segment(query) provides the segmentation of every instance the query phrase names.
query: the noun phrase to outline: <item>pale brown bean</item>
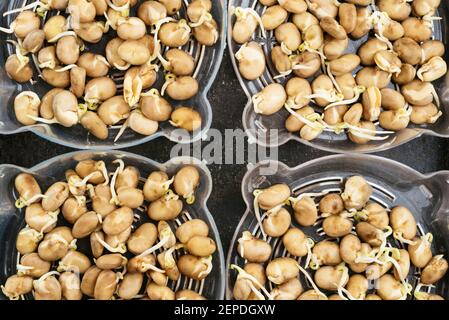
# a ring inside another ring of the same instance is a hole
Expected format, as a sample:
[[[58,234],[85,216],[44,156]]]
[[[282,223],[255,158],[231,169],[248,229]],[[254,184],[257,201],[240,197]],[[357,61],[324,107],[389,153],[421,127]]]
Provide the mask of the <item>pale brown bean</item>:
[[[421,276],[421,282],[424,284],[433,284],[439,281],[443,278],[446,273],[448,269],[448,263],[446,259],[441,255],[437,255],[432,258],[422,271]]]
[[[134,217],[133,211],[129,208],[125,207],[122,207],[115,210],[108,215],[107,215],[102,224],[103,230],[106,234],[111,235],[117,235],[129,228],[132,225]]]
[[[94,298],[97,300],[110,300],[113,296],[116,290],[117,286],[117,275],[113,271],[109,270],[104,270],[99,273],[96,281],[94,289]]]
[[[143,274],[139,273],[127,273],[119,284],[117,293],[119,297],[125,300],[130,300],[136,297],[139,293],[143,284],[143,280],[144,280]]]
[[[155,225],[150,223],[143,224],[133,232],[127,242],[128,250],[134,254],[141,254],[146,250],[152,247],[157,240],[157,229]]]
[[[273,30],[277,28],[279,26],[287,19],[288,13],[284,8],[279,5],[275,5],[268,8],[267,9],[261,17],[263,25],[266,30]]]
[[[342,3],[339,7],[339,21],[341,25],[345,30],[347,34],[348,34],[352,33],[355,29],[357,25],[357,9],[355,5],[351,3]]]
[[[202,236],[206,237],[209,233],[209,228],[206,223],[202,220],[198,219],[193,219],[182,224],[176,231],[176,236],[181,243],[185,244],[192,238],[196,236]]]
[[[331,216],[326,218],[325,218],[323,222],[323,231],[330,237],[336,237],[334,238],[342,237],[350,233],[353,226],[353,223],[349,219],[334,215]]]
[[[318,217],[318,211],[316,205],[314,201],[311,197],[303,197],[302,199],[294,203],[293,207],[294,211],[295,220],[302,226],[306,227],[311,226],[317,221]]]

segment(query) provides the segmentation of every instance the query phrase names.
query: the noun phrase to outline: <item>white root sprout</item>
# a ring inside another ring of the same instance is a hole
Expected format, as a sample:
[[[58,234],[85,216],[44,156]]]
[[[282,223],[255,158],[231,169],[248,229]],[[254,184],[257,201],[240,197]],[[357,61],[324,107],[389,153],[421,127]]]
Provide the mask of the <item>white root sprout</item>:
[[[118,197],[115,188],[116,178],[117,180],[118,175],[122,173],[124,169],[125,164],[124,163],[121,159],[118,159],[113,162],[113,163],[117,163],[120,165],[119,166],[114,173],[111,180],[110,189],[112,197],[110,201],[111,204],[120,205],[120,200],[119,202]]]
[[[282,52],[286,54],[287,55],[291,55],[293,53],[292,50],[291,50],[286,46],[285,42],[282,42],[281,44],[281,48]]]
[[[97,161],[95,165],[96,169],[100,171],[100,174],[101,172],[103,176],[105,180],[106,181],[102,184],[104,185],[108,185],[110,180],[109,179],[109,175],[105,164],[104,161]]]
[[[125,244],[123,243],[119,245],[119,246],[115,248],[106,243],[106,242],[99,237],[98,233],[95,233],[96,240],[105,248],[110,252],[113,253],[118,253],[123,254],[127,252],[127,249]]]
[[[315,113],[305,117],[296,112],[287,104],[284,105],[284,106],[290,114],[291,114],[299,120],[315,130],[324,130],[327,128],[322,123],[318,121],[318,118],[321,118],[321,115]],[[311,119],[313,120],[308,120]]]
[[[402,243],[404,243],[410,245],[414,245],[417,243],[413,241],[408,239],[404,238],[402,232],[400,231],[395,231],[394,230],[393,235],[394,238]]]
[[[312,99],[316,99],[318,98],[326,100],[328,102],[332,103],[336,102],[336,105],[338,105],[343,101],[344,97],[342,94],[336,92],[334,89],[330,90],[319,90],[321,89],[314,91],[316,92],[312,94],[305,97],[305,98]]]
[[[354,93],[354,97],[352,99],[344,100],[337,101],[330,104],[325,107],[325,111],[326,110],[333,107],[343,105],[350,105],[358,101],[362,93],[363,93],[367,90],[366,89],[364,86],[357,86],[353,88]]]
[[[32,233],[32,237],[39,241],[42,240],[43,236],[43,234],[34,229],[33,229],[28,226],[27,226],[19,232],[19,234],[23,234]],[[20,253],[17,254],[20,256]]]
[[[171,178],[171,179],[164,182],[163,183],[154,181],[152,180],[147,180],[148,183],[154,185],[154,186],[158,186],[162,187],[162,189],[166,192],[168,192],[172,183],[174,182],[174,177]]]
[[[107,3],[109,7],[115,11],[119,12],[123,15],[127,15],[129,14],[130,6],[130,1],[128,0],[125,5],[121,6],[117,6],[112,3],[111,0],[106,0]]]
[[[170,73],[165,76],[165,80],[166,80],[164,84],[161,89],[161,95],[164,96],[165,94],[165,92],[168,86],[175,82],[177,77],[176,76],[176,75]]]
[[[431,244],[433,240],[433,236],[431,233],[427,233],[427,234],[421,237],[421,242],[416,251],[417,254],[421,254],[426,247],[430,247]]]
[[[334,86],[341,95],[342,91],[333,74],[331,71],[330,63],[325,63],[327,74],[328,76],[331,80]]]
[[[40,234],[44,234],[47,228],[56,223],[58,219],[58,216],[60,212],[60,209],[55,210],[57,211],[51,212],[47,212],[47,215],[50,216],[51,219],[41,228],[40,233]]]
[[[156,51],[160,51],[160,42],[158,38],[159,31],[163,24],[176,21],[175,19],[170,17],[166,17],[166,18],[160,20],[155,24],[151,27],[151,33],[155,34],[154,35],[154,40],[153,38],[154,44],[154,50]]]
[[[78,176],[72,176],[70,177],[68,182],[70,187],[80,188],[85,187],[90,179],[94,177],[98,172],[94,171],[81,180],[80,179]]]
[[[170,229],[168,227],[160,232],[161,236],[161,238],[160,242],[148,249],[136,257],[141,258],[147,256],[155,252],[166,245],[170,240],[172,234]]]
[[[262,93],[258,93],[254,95],[253,95],[251,99],[252,99],[253,106],[255,111],[257,114],[261,114],[262,112],[263,111],[259,109],[260,102],[261,104],[263,100],[262,95]]]
[[[239,254],[242,256],[240,257],[244,257],[245,253],[244,248],[244,242],[249,241],[253,239],[253,235],[248,231],[245,231],[242,233],[242,237],[238,239],[238,242],[240,246],[240,249]]]
[[[317,54],[320,56],[321,62],[322,67],[324,68],[326,63],[327,57],[324,55],[323,50],[323,46],[321,46],[319,50],[317,50],[310,48],[310,44],[306,41],[299,46],[298,50],[302,53],[306,51],[309,52]]]
[[[149,270],[153,271],[158,273],[165,274],[165,270],[159,268],[152,264],[148,263],[142,263],[141,266],[148,271]]]
[[[73,31],[67,31],[60,33],[54,37],[47,41],[50,43],[55,43],[60,39],[67,36],[72,36],[76,38],[77,38],[77,34]]]
[[[439,109],[441,106],[440,98],[439,98],[438,94],[435,89],[434,85],[431,83],[428,84],[431,86],[431,92],[434,98],[436,104]]]
[[[426,285],[419,282],[416,286],[414,292],[413,291],[413,296],[418,300],[427,300],[430,294],[429,293],[430,289],[434,287],[433,285]],[[422,286],[423,287],[427,287],[428,292],[421,291]]]
[[[315,245],[314,239],[308,238],[306,244],[307,251],[307,255],[305,263],[305,267],[306,269],[310,266],[311,269],[315,270],[312,266],[312,264],[316,264],[315,263],[316,260],[317,262],[316,255],[313,254],[312,249]]]
[[[303,273],[306,278],[310,283],[312,287],[315,291],[318,294],[327,298],[327,296],[322,292],[320,290],[313,280],[312,278],[307,271],[298,264],[296,264],[297,267],[301,273]]]
[[[164,259],[164,264],[165,268],[170,269],[175,267],[176,266],[176,262],[173,256],[173,253],[177,250],[184,248],[184,245],[180,244],[179,244],[175,246],[174,246],[166,251],[165,250]]]
[[[376,11],[375,10],[369,18],[370,23],[373,27],[377,27],[377,31],[378,31],[375,35],[376,38],[381,41],[387,44],[388,48],[393,51],[393,45],[383,34],[384,27],[391,22],[391,19],[386,12]]]
[[[342,127],[349,129],[349,132],[355,136],[366,139],[380,141],[385,140],[389,138],[389,134],[390,135],[395,133],[392,131],[379,131],[362,128],[345,123]],[[375,135],[387,135],[383,137],[379,137]]]
[[[434,30],[434,25],[433,21],[439,21],[443,19],[442,17],[433,16],[433,13],[429,13],[431,14],[427,14],[422,17],[422,20],[426,26],[427,26],[433,30]]]
[[[39,8],[35,11],[42,12],[47,11],[51,9],[50,5],[46,3],[40,1],[36,1],[36,2],[31,3],[22,7],[14,9],[7,11],[6,10],[3,14],[4,17],[12,14],[19,13],[20,13],[27,10],[32,10],[36,8]]]
[[[253,276],[247,272],[242,268],[234,264],[233,264],[229,267],[233,270],[236,270],[238,273],[237,279],[244,279],[248,281],[248,284],[253,292],[260,298],[266,299],[264,297],[260,295],[260,290],[266,295],[269,300],[273,300],[272,296],[264,286]],[[255,288],[256,285],[259,289]]]
[[[33,281],[33,284],[34,288],[39,290],[43,282],[44,281],[51,276],[55,275],[59,276],[60,274],[59,272],[55,271],[51,271],[43,275],[38,279]]]
[[[68,71],[74,68],[79,67],[75,64],[70,64],[72,65],[68,65],[62,68],[56,69],[55,72],[61,73],[67,71]]]
[[[15,203],[16,208],[21,209],[25,207],[27,207],[38,200],[47,198],[49,197],[43,194],[39,194],[41,195],[36,195],[29,199],[28,200],[21,197],[16,200]]]
[[[117,142],[121,137],[124,133],[128,127],[129,123],[129,117],[123,124],[120,128],[120,129],[116,136],[114,140],[114,142]]]
[[[349,276],[348,268],[343,264],[343,265],[337,267],[337,270],[341,270],[342,271],[342,275],[341,276],[340,281],[337,285],[337,292],[340,297],[344,300],[364,300],[364,296],[362,293],[361,297],[356,298],[345,288],[344,287],[345,280],[347,280]]]
[[[194,28],[202,26],[204,24],[210,23],[213,19],[212,15],[206,10],[203,10],[203,12],[200,17],[198,21],[199,22],[195,22],[189,23],[190,28]]]
[[[267,238],[267,236],[263,228],[262,222],[258,200],[259,197],[262,192],[261,190],[255,190],[253,193],[254,197],[254,201],[253,202],[255,215],[262,234],[264,240],[268,239]]]
[[[303,193],[299,195],[296,197],[291,197],[288,199],[293,205],[298,202],[304,198],[308,197],[313,198],[324,196],[330,193],[332,191],[328,190],[323,190],[322,192],[314,193]]]

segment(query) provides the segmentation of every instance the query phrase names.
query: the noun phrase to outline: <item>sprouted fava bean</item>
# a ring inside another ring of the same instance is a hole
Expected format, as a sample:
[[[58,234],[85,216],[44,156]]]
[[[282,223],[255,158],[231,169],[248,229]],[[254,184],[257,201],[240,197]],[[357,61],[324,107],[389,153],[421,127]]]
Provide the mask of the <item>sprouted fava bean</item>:
[[[218,249],[215,240],[211,237],[208,224],[200,219],[191,219],[185,209],[188,220],[174,229],[170,221],[177,217],[185,202],[192,204],[201,181],[201,171],[193,165],[182,166],[171,176],[155,170],[145,182],[150,191],[154,186],[161,186],[161,191],[145,195],[149,204],[160,202],[167,214],[159,213],[157,226],[151,222],[139,223],[139,215],[143,219],[145,204],[139,200],[140,207],[135,210],[123,206],[120,191],[132,189],[137,190],[144,197],[143,186],[140,182],[140,173],[137,168],[127,165],[119,159],[110,165],[117,168],[111,170],[104,161],[84,160],[78,163],[74,169],[65,171],[65,180],[55,182],[46,190],[42,190],[39,184],[46,181],[36,179],[29,173],[18,174],[14,182],[18,199],[15,206],[25,209],[27,226],[17,234],[16,247],[19,253],[16,274],[11,275],[1,287],[3,293],[10,299],[20,299],[33,290],[35,299],[66,300],[79,300],[86,296],[97,299],[137,299],[146,285],[154,282],[158,287],[150,289],[150,299],[165,295],[167,290],[187,299],[205,299],[201,295],[188,291],[173,292],[166,285],[167,277],[175,281],[183,276],[196,280],[206,280],[212,269],[214,256]],[[77,244],[82,240],[91,244],[87,250]],[[151,280],[146,281],[145,272],[152,273]],[[102,198],[102,206],[93,200]],[[128,197],[141,198],[132,192]],[[168,205],[172,200],[175,206]],[[175,209],[175,215],[169,210]],[[59,226],[64,219],[64,226]]]
[[[16,55],[10,55],[5,67],[9,77],[20,83],[35,81],[29,54],[36,54],[41,72],[40,77],[51,86],[62,89],[70,88],[80,102],[80,112],[78,122],[73,119],[61,121],[53,116],[51,108],[47,108],[42,114],[36,112],[34,105],[23,103],[15,107],[18,121],[23,125],[27,126],[42,122],[49,124],[57,123],[69,127],[80,124],[96,138],[102,140],[109,138],[108,130],[112,126],[115,130],[120,123],[121,129],[116,139],[120,138],[128,127],[141,134],[148,135],[154,134],[159,128],[158,122],[168,121],[174,109],[167,108],[155,114],[149,112],[139,113],[122,112],[107,114],[104,107],[102,117],[94,115],[102,103],[115,95],[115,86],[102,84],[105,80],[97,81],[97,78],[107,77],[112,70],[127,71],[133,65],[138,67],[144,90],[150,89],[155,81],[158,70],[155,60],[160,60],[164,69],[180,78],[167,85],[166,94],[177,100],[186,100],[196,95],[200,89],[196,79],[190,77],[194,73],[195,61],[189,53],[177,48],[193,39],[201,45],[213,46],[219,38],[218,26],[211,13],[213,2],[207,1],[195,1],[189,5],[185,17],[180,17],[178,22],[169,16],[178,13],[182,4],[180,0],[155,2],[147,1],[139,5],[137,17],[129,16],[129,9],[138,2],[95,0],[97,1],[76,0],[36,4],[38,13],[28,10],[7,12],[19,14],[9,27],[0,30],[15,35],[19,41],[10,41],[16,48]],[[107,44],[104,54],[87,51],[84,43],[98,43],[109,30],[113,29],[118,35]],[[190,131],[196,129],[198,125],[192,125],[182,117],[171,122]],[[67,10],[67,16],[60,14],[52,16],[42,24],[40,15],[53,10]],[[163,56],[159,49],[161,44],[175,47]],[[138,102],[129,107],[133,107],[147,94],[142,91],[136,97]],[[105,16],[106,22],[98,20]],[[195,120],[201,115],[193,114]],[[147,113],[152,119],[146,120]],[[146,25],[153,29],[147,30]]]
[[[284,105],[290,114],[286,126],[289,132],[309,141],[318,138],[323,132],[346,133],[351,141],[358,144],[367,144],[373,141],[384,141],[397,132],[407,128],[411,123],[434,124],[441,116],[442,112],[434,112],[429,116],[421,115],[412,121],[410,114],[417,111],[411,106],[439,104],[432,82],[444,76],[448,70],[444,58],[444,45],[440,40],[431,40],[434,16],[440,2],[429,3],[425,0],[408,3],[401,1],[379,1],[377,10],[368,9],[369,1],[349,1],[337,5],[326,1],[305,1],[306,6],[302,7],[303,1],[284,2],[268,1],[259,2],[266,7],[261,15],[251,8],[238,7],[231,13],[236,16],[233,28],[233,40],[240,46],[236,56],[240,73],[245,80],[253,81],[262,76],[266,68],[265,54],[254,36],[257,32],[265,38],[267,31],[273,31],[276,42],[268,53],[278,74],[273,75],[277,86],[288,82],[292,73],[312,84],[318,77],[329,76],[330,85],[318,86],[308,95],[311,103],[336,111],[335,106],[341,107],[341,114],[321,111],[304,116],[296,112],[310,103],[303,104],[288,100]],[[378,98],[374,105],[367,97],[380,90],[393,87],[391,83],[409,87],[395,91],[405,98],[408,105],[396,110],[379,107]],[[279,90],[278,95],[268,98],[277,103],[271,103],[268,112],[253,102],[255,112],[268,117],[284,109],[278,107],[283,99],[283,93]],[[345,121],[345,113],[362,100],[365,95],[364,113],[359,121],[350,123]],[[362,38],[365,34],[369,36],[356,53],[348,52],[349,38]],[[317,55],[317,64],[312,65],[300,57],[306,55]],[[416,80],[426,84],[421,88],[416,88]],[[426,14],[417,15],[414,6],[421,12]],[[317,74],[320,67],[324,74]],[[266,89],[271,91],[269,83]],[[343,75],[347,78],[337,79]]]
[[[266,299],[301,300],[305,299],[338,300],[401,300],[408,299],[412,296],[419,300],[443,299],[439,296],[426,293],[427,286],[435,285],[447,274],[448,264],[445,256],[434,253],[431,245],[433,238],[431,233],[418,237],[416,222],[411,211],[404,207],[397,206],[389,210],[372,199],[373,189],[363,176],[348,176],[342,184],[342,191],[339,193],[332,189],[302,194],[297,192],[285,201],[285,194],[291,194],[287,185],[279,183],[254,193],[254,209],[260,217],[256,217],[258,225],[254,230],[260,230],[257,235],[245,230],[238,240],[237,253],[246,263],[241,267],[234,264],[229,267],[237,273],[232,296],[238,300]],[[303,212],[308,208],[315,209],[310,220],[302,224],[306,220],[299,220],[300,227],[290,227],[285,233],[271,234],[271,225],[266,222],[284,210],[289,214]],[[420,268],[419,282],[413,287],[408,281],[412,267]],[[259,198],[265,192],[270,201],[262,208]],[[373,288],[369,285],[369,281],[378,281],[381,285]],[[402,242],[403,248],[398,247],[392,243]],[[307,287],[301,279],[303,275],[307,280]],[[309,228],[304,228],[312,226],[316,233],[311,233]],[[329,219],[335,220],[325,226]],[[269,286],[274,290],[267,290]]]

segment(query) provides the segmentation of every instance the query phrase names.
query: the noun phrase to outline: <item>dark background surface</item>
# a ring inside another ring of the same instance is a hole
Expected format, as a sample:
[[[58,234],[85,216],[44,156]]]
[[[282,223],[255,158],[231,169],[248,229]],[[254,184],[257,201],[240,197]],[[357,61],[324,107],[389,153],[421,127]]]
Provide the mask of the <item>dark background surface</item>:
[[[215,218],[222,240],[226,254],[236,226],[245,211],[245,205],[241,195],[241,181],[247,169],[246,165],[210,165],[210,169],[214,180],[214,188],[207,205]],[[227,49],[226,51],[221,69],[216,80],[209,93],[210,102],[213,107],[214,117],[212,127],[223,132],[226,129],[242,128],[241,115],[247,99],[241,88],[233,70]],[[449,140],[426,136],[395,149],[377,154],[401,162],[423,173],[449,169]],[[26,167],[30,167],[50,158],[74,150],[50,143],[30,133],[26,133],[13,136],[0,136],[0,163],[8,163]],[[292,141],[279,148],[279,160],[290,166],[295,166],[307,161],[330,154],[312,149],[296,142]],[[160,139],[143,145],[126,150],[138,154],[145,156],[159,162],[166,162],[170,156],[170,151],[174,144],[166,139]]]

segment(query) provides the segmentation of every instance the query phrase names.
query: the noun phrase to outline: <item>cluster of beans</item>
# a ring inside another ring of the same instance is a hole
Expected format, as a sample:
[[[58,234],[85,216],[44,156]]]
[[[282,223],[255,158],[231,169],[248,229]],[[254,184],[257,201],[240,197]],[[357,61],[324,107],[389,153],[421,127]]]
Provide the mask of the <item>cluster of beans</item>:
[[[285,124],[287,131],[294,133],[299,132],[300,137],[308,141],[315,139],[324,132],[347,133],[349,139],[358,144],[365,144],[374,140],[385,140],[392,134],[408,127],[410,123],[418,125],[435,123],[442,114],[439,109],[439,100],[432,83],[446,74],[447,66],[442,57],[445,52],[443,42],[432,39],[434,17],[441,0],[348,0],[340,2],[332,0],[258,0],[266,7],[261,17],[251,8],[234,8],[236,19],[232,32],[233,40],[242,46],[236,54],[241,75],[248,80],[257,80],[265,71],[267,62],[261,44],[251,39],[259,26],[263,35],[272,30],[277,43],[271,50],[271,61],[279,74],[275,79],[291,76],[284,86],[278,83],[270,84],[252,98],[255,112],[267,116],[272,115],[285,108],[290,114]],[[353,40],[363,39],[363,43],[356,53],[348,53]],[[383,130],[376,130],[378,124]]]
[[[201,127],[201,115],[192,108],[183,106],[173,109],[172,105],[162,96],[166,95],[176,101],[186,101],[198,94],[199,84],[193,76],[195,68],[194,59],[189,53],[179,49],[187,44],[193,36],[200,45],[213,46],[218,39],[217,24],[211,14],[212,0],[194,0],[187,6],[186,19],[175,20],[182,6],[182,0],[145,1],[139,4],[136,17],[130,16],[132,8],[138,5],[137,0],[42,0],[16,10],[8,11],[5,15],[19,13],[8,29],[0,28],[3,32],[14,33],[18,41],[9,40],[16,48],[16,53],[8,57],[5,67],[8,76],[19,83],[33,82],[32,60],[39,68],[39,77],[53,88],[41,98],[32,91],[21,92],[14,101],[14,109],[17,120],[23,125],[28,126],[40,122],[50,124],[56,123],[68,128],[80,124],[98,139],[105,140],[111,127],[121,127],[116,141],[127,127],[142,135],[148,136],[157,132],[160,122],[170,121],[171,125],[191,132]],[[87,45],[99,43],[112,28],[117,35],[107,43],[103,54],[86,51]],[[156,82],[160,65],[164,68],[166,81],[160,91],[152,87]],[[123,75],[115,80],[122,82],[118,86],[111,76],[112,71]],[[48,17],[47,21],[42,24],[42,17]],[[164,54],[163,46],[170,48]],[[62,15],[60,11],[65,11],[68,15]],[[50,17],[53,12],[58,13]]]
[[[239,273],[233,289],[234,298],[241,300],[259,299],[320,300],[395,300],[406,299],[410,295],[419,300],[442,300],[441,296],[422,290],[423,286],[429,288],[443,278],[448,268],[448,261],[441,255],[433,255],[431,250],[432,234],[417,237],[417,224],[412,214],[407,208],[400,206],[388,210],[377,203],[369,201],[374,190],[362,176],[354,176],[347,179],[342,193],[310,193],[292,197],[290,189],[286,184],[277,184],[263,190],[255,191],[254,208],[259,224],[262,238],[258,238],[248,231],[243,232],[242,236],[238,241],[238,253],[245,261],[243,268],[235,265],[230,266]],[[327,238],[316,243],[299,228],[291,226],[292,220],[290,212],[285,208],[291,204],[295,221],[302,227],[316,227],[319,235]],[[283,245],[285,256],[277,256],[270,244],[267,237],[279,239]],[[412,272],[411,266],[416,267],[419,272],[419,281],[414,289],[407,279]],[[306,290],[299,279],[300,272],[305,276],[312,288]],[[402,245],[395,246],[390,236]],[[264,216],[260,215],[259,208],[265,210]],[[305,258],[305,265],[300,259]]]
[[[143,187],[139,188],[141,177],[137,168],[125,165],[121,160],[114,161],[120,166],[113,173],[109,174],[103,161],[84,160],[78,163],[75,169],[66,171],[66,181],[54,182],[43,195],[40,186],[32,175],[25,173],[19,174],[15,180],[15,187],[18,194],[17,208],[25,208],[25,227],[18,233],[16,244],[18,254],[16,274],[8,278],[1,291],[10,299],[19,299],[32,292],[35,300],[79,300],[86,297],[102,300],[143,298],[152,300],[169,299],[205,299],[201,295],[190,289],[174,292],[168,285],[169,281],[178,281],[182,275],[196,281],[203,281],[212,271],[212,256],[216,250],[216,244],[209,236],[209,227],[203,220],[190,218],[189,214],[183,210],[183,200],[190,204],[195,201],[195,191],[200,182],[200,172],[193,166],[183,166],[171,180],[165,172],[155,171],[148,176]],[[86,239],[86,250],[77,249],[77,240]],[[184,214],[191,219],[183,223],[177,218]],[[174,232],[168,221],[176,221],[177,227]],[[144,222],[144,211],[148,216],[151,222]],[[173,184],[173,191],[169,188]]]

